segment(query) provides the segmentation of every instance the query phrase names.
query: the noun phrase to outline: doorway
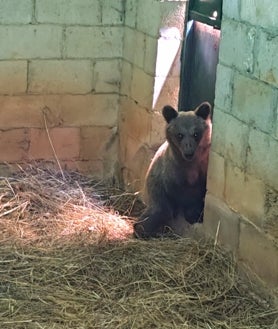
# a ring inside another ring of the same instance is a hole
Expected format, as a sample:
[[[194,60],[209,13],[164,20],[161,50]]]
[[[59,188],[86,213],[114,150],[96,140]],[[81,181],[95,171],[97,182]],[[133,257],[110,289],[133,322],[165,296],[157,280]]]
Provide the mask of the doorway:
[[[220,35],[221,37],[222,0],[190,0],[182,49],[181,58],[181,71],[180,82],[179,105],[179,110],[186,110],[193,109],[204,101],[208,101],[214,107],[216,72],[218,62]]]

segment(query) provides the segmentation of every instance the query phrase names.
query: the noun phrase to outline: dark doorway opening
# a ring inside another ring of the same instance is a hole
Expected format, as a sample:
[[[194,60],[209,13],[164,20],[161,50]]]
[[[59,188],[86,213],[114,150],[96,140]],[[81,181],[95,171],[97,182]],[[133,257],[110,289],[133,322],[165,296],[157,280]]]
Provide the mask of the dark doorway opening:
[[[181,71],[179,101],[179,110],[193,109],[203,101],[209,101],[214,107],[216,72],[218,62],[219,46],[221,31],[220,31],[222,12],[222,0],[190,0],[187,21],[181,57]]]

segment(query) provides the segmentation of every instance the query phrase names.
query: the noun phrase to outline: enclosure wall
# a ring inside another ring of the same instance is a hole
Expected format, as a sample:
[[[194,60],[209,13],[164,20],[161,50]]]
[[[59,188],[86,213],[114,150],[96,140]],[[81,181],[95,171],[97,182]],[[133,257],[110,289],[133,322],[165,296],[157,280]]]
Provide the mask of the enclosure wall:
[[[51,160],[55,158],[51,143],[55,150],[57,159],[62,166],[93,173],[97,176],[113,175],[118,159],[118,139],[117,135],[119,96],[123,46],[124,0],[113,0],[113,6],[109,0],[19,0],[0,1],[0,162],[21,163],[31,160]]]
[[[213,121],[213,136],[208,177],[208,193],[206,198],[205,221],[205,229],[211,235],[236,252],[240,261],[245,263],[272,286],[277,286],[278,282],[278,170],[278,125],[277,121],[278,97],[278,62],[277,58],[278,46],[278,2],[269,1],[234,1],[224,0],[219,60],[217,75],[215,105]]]
[[[164,130],[165,124],[161,114],[162,107],[167,103],[177,107],[179,89],[180,67],[180,51],[183,34],[185,17],[187,5],[187,1],[168,1],[162,2],[155,0],[126,0],[126,13],[124,33],[124,39],[119,123],[121,175],[126,186],[130,186],[134,189],[140,190],[144,182],[144,177],[149,163],[155,151],[165,138]]]

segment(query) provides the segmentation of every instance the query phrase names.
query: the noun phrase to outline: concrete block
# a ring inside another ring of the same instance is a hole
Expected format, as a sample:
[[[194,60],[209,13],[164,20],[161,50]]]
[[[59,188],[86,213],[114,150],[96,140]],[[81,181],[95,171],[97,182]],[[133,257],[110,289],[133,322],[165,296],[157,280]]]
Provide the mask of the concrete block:
[[[242,221],[240,225],[240,230],[239,257],[239,261],[242,261],[250,267],[257,275],[271,286],[276,288],[278,285],[278,250],[274,243],[263,234],[263,232],[257,229],[252,225],[246,222]]]
[[[49,134],[57,156],[59,160],[71,160],[79,157],[80,145],[80,128],[64,128],[55,128],[49,129]],[[40,129],[30,128],[30,146],[28,154],[30,160],[35,160],[42,159],[46,160],[55,158],[54,155],[49,138],[48,137],[45,129]]]
[[[97,92],[103,93],[101,92],[111,93],[116,92],[114,93],[119,93],[121,81],[121,61],[116,59],[117,60],[101,60],[96,62],[94,68],[94,89],[96,93]]]
[[[86,60],[52,60],[50,61],[47,60],[43,61],[31,61],[29,67],[29,84],[28,91],[31,93],[80,93],[89,93],[92,89],[92,66],[90,61]]]
[[[7,59],[9,60],[16,59],[51,58],[57,58],[61,57],[62,26],[53,25],[21,25],[19,26],[0,26],[0,38],[1,42],[4,47],[0,47],[0,59]]]
[[[223,112],[216,107],[214,109],[213,127],[212,140],[212,150],[217,153],[221,155],[226,159],[231,161],[234,164],[240,168],[244,168],[246,163],[246,155],[248,144],[249,131],[249,127],[241,121],[228,114]]]
[[[176,27],[179,31],[181,36],[183,35],[184,29],[185,16],[187,13],[187,8],[189,4],[189,1],[163,1],[165,2],[160,2],[160,16],[161,16],[160,20],[161,22],[160,27]]]
[[[254,60],[253,51],[256,34],[256,29],[236,21],[228,20],[223,20],[221,28],[221,35],[220,50],[219,55],[220,63],[224,64],[228,66],[234,66],[241,71],[253,73]]]
[[[131,63],[132,63],[143,69],[144,65],[145,50],[146,46],[145,45],[145,41],[146,37],[144,33],[125,27],[124,40],[124,46],[123,53],[124,59],[125,59]]]
[[[207,177],[207,190],[216,197],[220,199],[224,199],[225,177],[226,173],[225,164],[225,159],[221,156],[215,152],[211,151],[209,157],[209,163]]]
[[[146,51],[146,36],[144,33],[136,31],[135,33],[135,37],[133,41],[134,41],[132,49],[134,55],[133,60],[133,64],[134,64],[140,68],[142,69],[144,68],[144,64]]]
[[[106,153],[112,148],[116,155],[115,144],[117,141],[117,137],[116,130],[111,128],[103,127],[81,127],[81,140],[80,159],[85,160],[103,160],[107,156]]]
[[[228,249],[236,253],[238,248],[239,242],[239,234],[240,216],[234,212],[221,200],[209,193],[207,193],[205,202],[204,221],[204,233]]]
[[[122,165],[122,170],[123,178],[125,183],[128,188],[134,191],[142,191],[144,183],[145,177],[146,172],[153,154],[146,146],[139,141],[127,135],[124,136],[124,143],[121,143]]]
[[[136,35],[137,31],[128,27],[124,27],[124,33],[123,52],[123,59],[133,64],[134,60],[134,55],[135,57],[134,51],[134,47],[136,40]]]
[[[250,174],[252,174],[265,181],[265,183],[277,190],[278,190],[278,177],[277,173],[278,163],[278,156],[277,158],[278,150],[278,141],[267,134],[257,130],[253,130],[250,132],[249,143],[247,158],[247,169]]]
[[[136,23],[137,13],[137,9],[138,1],[136,0],[126,0],[125,7],[125,26],[127,26],[135,28],[137,21]]]
[[[126,134],[139,142],[144,143],[148,143],[150,138],[151,124],[150,119],[151,121],[151,114],[145,109],[136,104],[133,100],[127,99],[123,99],[121,103],[121,107],[120,130],[123,134]]]
[[[134,67],[132,79],[131,84],[131,97],[141,106],[150,109],[152,108],[153,97],[154,85],[154,78],[146,73],[142,70],[136,67]]]
[[[27,158],[27,154],[29,146],[29,138],[28,129],[23,128],[21,129],[13,129],[5,131],[0,129],[0,161],[5,162],[16,162],[28,159]]]
[[[39,99],[32,96],[23,95],[21,96],[0,96],[0,129],[14,128],[33,127],[42,127],[43,122],[42,112],[39,110],[44,108],[44,103],[41,98]]]
[[[257,52],[257,59],[255,67],[255,73],[254,71],[255,76],[264,81],[277,87],[278,85],[278,60],[277,56],[278,48],[278,36],[274,36],[269,33],[260,30],[258,41]],[[278,9],[278,5],[277,6]]]
[[[123,132],[120,136],[120,145],[122,161],[124,166],[128,168],[129,168],[131,162],[132,162],[135,155],[138,150],[142,144],[140,141],[136,140],[128,135],[127,133]]]
[[[83,0],[36,0],[36,18],[39,23],[69,24],[76,25],[74,24],[87,25],[98,25],[101,21],[101,17],[100,6],[99,1]]]
[[[113,0],[111,3],[111,0],[101,0],[102,14],[102,21],[101,19],[102,24],[113,25],[121,25],[124,23],[125,15],[125,10],[124,1],[120,0]]]
[[[155,81],[153,101],[153,108],[157,109],[161,108],[171,100],[172,106],[176,107],[178,102],[178,95],[179,91],[180,79],[179,74],[180,70],[176,70],[178,66],[180,68],[179,64],[180,54],[180,48],[179,31],[175,28],[164,28],[160,30],[160,37],[157,43],[157,52],[155,70]],[[167,57],[164,56],[167,52]]]
[[[143,32],[152,37],[157,37],[161,27],[176,27],[183,34],[184,25],[184,21],[186,10],[187,2],[173,1],[169,1],[161,2],[154,0],[142,0],[138,6],[137,11],[137,29]]]
[[[159,29],[161,26],[161,5],[158,1],[152,0],[141,0],[139,6],[138,4],[137,13],[137,28],[138,30],[147,34],[151,36],[156,37],[158,36]]]
[[[27,24],[31,23],[32,19],[33,5],[33,1],[31,0],[8,0],[10,1],[5,0],[1,0],[0,3],[0,24]]]
[[[152,150],[157,150],[160,145],[166,140],[165,132],[166,124],[164,117],[162,116],[161,109],[159,111],[153,110],[151,114],[151,121],[150,140],[149,145]]]
[[[116,126],[118,118],[118,108],[119,96],[115,94],[113,95],[98,95],[88,94],[86,95],[33,95],[11,96],[0,96],[0,129],[30,127],[44,128],[44,122],[43,113],[45,111],[48,127],[55,127],[63,125],[69,127],[87,126],[91,125],[112,127]]]
[[[154,92],[153,99],[153,103],[152,105],[153,109],[161,111],[161,110],[165,105],[170,103],[174,108],[178,108],[179,90],[180,78],[178,77],[173,77],[170,76],[166,77],[156,77],[155,79]]]
[[[167,37],[158,39],[151,36],[145,35],[145,46],[144,69],[148,74],[159,76],[180,76],[180,40],[177,40],[176,37],[177,29],[174,36]],[[167,56],[164,54],[167,53]]]
[[[274,127],[273,136],[274,138],[278,139],[278,120],[276,119],[274,123]],[[276,118],[278,118],[278,107],[277,105],[276,112]]]
[[[74,26],[66,28],[65,53],[66,57],[75,58],[109,58],[122,57],[123,41],[123,28],[115,26],[113,27],[91,27],[78,26]]]
[[[173,60],[171,68],[169,72],[169,76],[174,77],[180,78],[181,68],[181,48],[180,46],[177,52],[174,60]],[[180,44],[181,46],[181,43]]]
[[[266,188],[265,207],[265,214],[263,226],[264,231],[271,237],[276,241],[276,245],[278,246],[278,191],[270,188]]]
[[[131,84],[133,67],[130,63],[124,60],[122,62],[122,70],[121,81],[120,92],[122,95],[129,96],[131,91]]]
[[[157,42],[156,62],[156,66],[155,75],[158,77],[165,77],[169,76],[169,74],[173,75],[173,67],[179,52],[181,44],[180,41],[180,31],[176,28],[170,28],[164,27],[166,28],[161,28],[159,32],[160,36]],[[164,55],[167,54],[167,56]]]
[[[267,28],[277,28],[278,6],[277,1],[267,0],[263,1],[257,0],[246,0],[241,2],[241,18],[246,21],[254,25],[258,25],[258,21],[260,26]]]
[[[219,64],[218,63],[217,70],[216,78],[215,99],[215,105],[220,108],[225,112],[231,112],[232,94],[233,78],[234,74],[232,69],[223,65]]]
[[[226,202],[232,209],[241,214],[258,226],[262,227],[264,219],[265,193],[265,185],[262,180],[257,179],[255,176],[248,175],[246,174],[238,168],[228,163],[226,171],[225,198]]]
[[[107,128],[116,127],[118,119],[119,96],[115,94],[111,95],[94,95],[90,94],[88,95],[65,95],[61,96],[59,103],[61,107],[60,110],[60,117],[62,120],[64,125],[69,126],[106,126]]]
[[[9,95],[13,94],[22,93],[26,92],[27,86],[27,61],[0,61],[0,94],[9,94]]]
[[[226,17],[237,20],[240,20],[240,0],[236,0],[232,1],[224,1],[223,4],[222,13],[223,11],[223,16]]]
[[[274,107],[276,96],[275,90],[269,86],[259,81],[250,79],[239,74],[236,74],[234,80],[232,113],[241,120],[245,122],[249,125],[267,132],[269,132],[271,129],[274,117]]]

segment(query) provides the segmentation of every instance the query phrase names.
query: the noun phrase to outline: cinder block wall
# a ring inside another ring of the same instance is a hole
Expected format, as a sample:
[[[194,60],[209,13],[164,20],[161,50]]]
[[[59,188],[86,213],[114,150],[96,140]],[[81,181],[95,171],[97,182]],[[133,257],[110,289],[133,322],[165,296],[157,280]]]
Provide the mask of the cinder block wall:
[[[161,142],[165,140],[164,128],[165,123],[161,115],[162,106],[169,103],[173,106],[177,106],[178,100],[180,68],[180,46],[182,41],[184,26],[184,21],[187,5],[187,1],[161,2],[154,0],[126,0],[126,17],[125,21],[121,89],[119,122],[121,175],[126,186],[132,185],[132,189],[141,190],[144,182],[144,177],[151,158]],[[164,59],[168,58],[171,62],[165,64]],[[171,52],[174,54],[169,59]],[[165,70],[169,64],[169,70]]]
[[[63,166],[93,173],[99,177],[114,175],[118,160],[118,118],[123,44],[124,0],[46,0],[0,0],[0,162],[18,163],[31,160],[52,160],[54,157],[46,131],[46,125],[60,162]]]
[[[222,35],[220,45],[220,58],[217,73],[216,94],[213,124],[213,137],[208,176],[208,192],[206,200],[205,219],[205,230],[235,252],[239,260],[245,263],[258,275],[274,287],[278,285],[278,124],[277,120],[278,98],[278,36],[278,3],[270,0],[266,1],[232,1],[224,0],[223,7]]]

